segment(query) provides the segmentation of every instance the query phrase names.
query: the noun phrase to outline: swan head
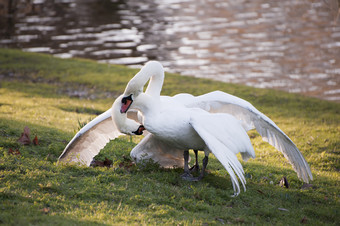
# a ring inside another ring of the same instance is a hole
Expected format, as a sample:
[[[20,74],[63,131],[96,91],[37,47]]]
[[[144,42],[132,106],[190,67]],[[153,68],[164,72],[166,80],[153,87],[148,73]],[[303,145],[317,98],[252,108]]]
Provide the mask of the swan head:
[[[120,113],[127,113],[127,111],[128,111],[130,107],[133,102],[133,94],[129,94],[131,95],[126,96],[121,99],[121,104]]]
[[[128,118],[128,114],[122,114],[120,113],[121,109],[120,110],[123,97],[123,95],[122,95],[117,98],[113,104],[111,112],[112,119],[118,130],[122,133],[130,135],[141,135],[143,134],[143,130],[145,130],[144,126],[132,119]]]
[[[131,80],[128,84],[123,95],[121,99],[121,108],[120,112],[122,113],[126,113],[129,109],[131,105],[135,98],[137,98],[143,91],[143,86],[142,86],[133,80]]]
[[[164,79],[164,69],[161,63],[156,61],[148,61],[141,69],[128,83],[123,95],[121,113],[126,113],[129,109],[132,103],[143,91],[144,86],[150,78],[149,84],[145,92],[147,94],[154,97],[159,96],[160,94]]]

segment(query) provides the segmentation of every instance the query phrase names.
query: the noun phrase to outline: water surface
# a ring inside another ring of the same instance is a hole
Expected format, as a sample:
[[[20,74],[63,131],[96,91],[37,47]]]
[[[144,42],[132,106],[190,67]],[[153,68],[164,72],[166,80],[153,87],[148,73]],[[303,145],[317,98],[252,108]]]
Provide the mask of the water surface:
[[[149,60],[160,60],[168,71],[175,72],[185,75],[210,78],[227,82],[238,83],[261,88],[271,88],[300,93],[324,99],[340,102],[340,20],[338,16],[338,0],[315,1],[311,0],[287,0],[283,1],[245,0],[149,0],[143,1],[123,0],[33,0],[29,2],[24,0],[11,1],[4,1],[0,11],[0,46],[24,49],[25,51],[49,53],[62,58],[77,57],[91,58],[101,62],[130,65],[138,67]],[[10,2],[18,2],[11,6]]]

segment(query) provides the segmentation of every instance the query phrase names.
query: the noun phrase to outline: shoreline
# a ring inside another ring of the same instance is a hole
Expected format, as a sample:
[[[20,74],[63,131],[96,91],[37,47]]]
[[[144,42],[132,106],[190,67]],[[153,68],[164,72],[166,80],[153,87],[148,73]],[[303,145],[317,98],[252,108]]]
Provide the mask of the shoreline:
[[[254,85],[250,85],[242,83],[237,83],[231,82],[209,77],[201,77],[192,75],[188,75],[179,73],[172,69],[165,66],[164,66],[166,73],[173,74],[177,74],[178,76],[182,76],[200,79],[205,79],[223,83],[228,84],[232,84],[244,86],[252,88],[261,89],[267,89],[285,92],[287,93],[300,95],[306,97],[316,98],[316,99],[328,101],[336,103],[340,103],[340,98],[336,97],[329,97],[327,99],[325,95],[321,97],[317,95],[320,94],[320,90],[314,92],[312,91],[299,92],[295,90],[291,91],[282,87],[274,88],[276,87],[264,87],[266,86],[262,84]],[[142,67],[142,65],[132,65],[116,64],[112,64],[105,62],[101,62],[94,59],[82,58],[78,57],[70,58],[64,58],[56,56],[52,54],[44,53],[39,53],[26,51],[19,49],[14,49],[12,50],[16,50],[29,53],[38,54],[49,55],[56,58],[65,60],[72,59],[79,59],[88,60],[101,64],[105,64],[115,66],[121,66],[129,68],[132,70],[138,69]],[[340,92],[340,89],[336,90],[331,94],[336,94]],[[13,49],[11,48],[0,48],[0,50],[3,49]]]

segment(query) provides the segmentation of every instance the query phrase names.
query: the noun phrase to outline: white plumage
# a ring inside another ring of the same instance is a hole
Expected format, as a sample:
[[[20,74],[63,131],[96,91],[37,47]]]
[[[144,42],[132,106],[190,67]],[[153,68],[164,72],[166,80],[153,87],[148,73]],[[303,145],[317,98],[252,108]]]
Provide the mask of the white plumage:
[[[308,164],[298,149],[292,141],[274,122],[248,102],[242,99],[220,91],[216,91],[195,97],[190,94],[181,94],[171,97],[160,95],[164,79],[164,69],[160,63],[151,60],[142,68],[128,84],[124,93],[124,98],[131,97],[132,103],[128,113],[137,108],[143,114],[138,117],[134,114],[134,119],[138,121],[129,129],[130,133],[142,123],[150,133],[131,151],[131,156],[138,161],[149,157],[164,167],[178,166],[185,167],[182,156],[185,149],[199,149],[207,152],[211,151],[227,170],[231,177],[236,195],[239,193],[238,177],[244,186],[245,182],[242,166],[234,155],[240,151],[244,160],[255,156],[246,131],[256,129],[263,139],[280,151],[292,165],[299,178],[306,182],[313,178]],[[60,157],[60,161],[67,159],[78,162],[83,161],[88,164],[92,159],[109,140],[119,136],[120,132],[129,133],[124,125],[129,120],[125,114],[120,114],[117,107],[112,113],[114,122],[110,131],[110,115],[108,111],[99,116],[79,131],[67,146]],[[149,79],[150,81],[145,93],[141,91]],[[78,156],[78,158],[65,158],[68,156]],[[123,105],[120,98],[116,103]],[[187,139],[191,140],[189,144],[183,141]],[[93,137],[104,136],[101,140]],[[158,123],[150,122],[157,119]],[[142,99],[149,99],[150,103]],[[183,117],[178,115],[183,113]],[[126,110],[126,105],[123,110]]]

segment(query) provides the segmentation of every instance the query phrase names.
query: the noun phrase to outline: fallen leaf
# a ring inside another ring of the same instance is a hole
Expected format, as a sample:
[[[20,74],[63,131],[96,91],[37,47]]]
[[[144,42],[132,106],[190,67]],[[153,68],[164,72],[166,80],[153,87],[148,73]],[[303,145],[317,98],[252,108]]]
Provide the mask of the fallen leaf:
[[[8,154],[16,155],[20,155],[21,154],[19,150],[18,149],[14,150],[11,148],[8,150]]]
[[[307,224],[308,220],[306,216],[304,216],[300,222],[302,224]]]
[[[93,159],[90,164],[91,167],[95,167],[99,166],[102,167],[103,165],[103,161],[97,160],[95,160]]]
[[[29,135],[30,137],[30,130],[27,126],[24,128],[24,132],[20,135],[22,136],[18,139],[18,142],[24,145],[29,145],[31,142]]]
[[[280,180],[280,186],[283,187],[289,188],[289,184],[287,179],[288,178],[284,177]]]
[[[128,170],[135,165],[135,162],[131,161],[131,159],[127,157],[124,155],[123,154],[123,159],[124,159],[119,165],[120,168],[126,168],[124,169]]]
[[[104,166],[109,167],[112,165],[112,160],[110,160],[106,158],[105,159],[103,163],[104,163]]]
[[[95,167],[110,167],[112,165],[112,161],[106,158],[105,159],[104,161],[96,160],[92,160],[92,163],[91,161],[90,166]]]
[[[50,208],[49,207],[45,207],[39,211],[43,212],[41,213],[48,214],[50,212]]]
[[[131,161],[132,162],[121,162],[119,165],[120,168],[125,168],[127,170],[131,168],[131,167],[135,165],[135,163]]]
[[[39,145],[38,139],[37,136],[37,134],[34,139],[33,138],[32,142],[34,145]]]

